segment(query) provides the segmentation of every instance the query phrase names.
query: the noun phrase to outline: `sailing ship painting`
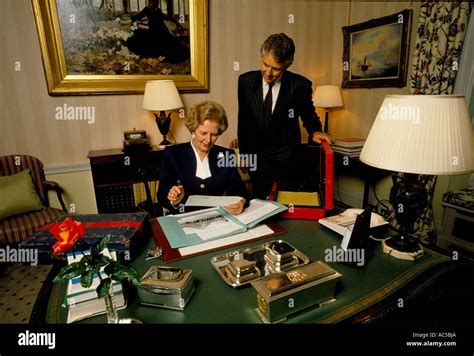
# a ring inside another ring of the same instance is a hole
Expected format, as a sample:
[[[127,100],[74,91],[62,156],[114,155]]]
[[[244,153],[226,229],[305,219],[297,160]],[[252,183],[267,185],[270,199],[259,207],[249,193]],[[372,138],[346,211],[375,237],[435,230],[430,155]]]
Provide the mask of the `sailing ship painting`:
[[[343,78],[341,88],[357,88],[402,87],[406,86],[408,57],[410,40],[413,9],[405,9],[399,12],[386,16],[347,26],[342,26],[343,40]]]
[[[399,75],[399,67],[401,48],[401,42],[402,24],[396,23],[385,25],[353,33],[351,37],[352,50],[350,59],[351,67],[350,80],[381,79],[397,78]]]
[[[371,68],[372,64],[367,60],[367,56],[365,56],[364,59],[363,63],[358,63],[358,67],[359,67],[361,72],[364,74],[364,78],[367,78],[367,72],[370,66]]]

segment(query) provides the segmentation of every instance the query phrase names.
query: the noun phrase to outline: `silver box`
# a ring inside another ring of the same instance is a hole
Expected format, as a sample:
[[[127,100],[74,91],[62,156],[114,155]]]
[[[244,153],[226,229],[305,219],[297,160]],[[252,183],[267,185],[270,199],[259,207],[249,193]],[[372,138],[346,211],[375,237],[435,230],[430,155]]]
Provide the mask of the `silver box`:
[[[259,280],[250,282],[256,291],[257,303],[257,307],[255,310],[264,323],[275,323],[285,321],[288,316],[314,305],[323,305],[335,301],[334,296],[336,282],[342,275],[321,260],[313,263],[301,266],[288,271],[268,276]]]
[[[192,270],[184,270],[179,268],[158,266],[152,266],[144,275],[140,280],[141,284],[138,289],[138,293],[140,298],[141,304],[151,306],[174,309],[180,310],[184,309],[195,290]]]

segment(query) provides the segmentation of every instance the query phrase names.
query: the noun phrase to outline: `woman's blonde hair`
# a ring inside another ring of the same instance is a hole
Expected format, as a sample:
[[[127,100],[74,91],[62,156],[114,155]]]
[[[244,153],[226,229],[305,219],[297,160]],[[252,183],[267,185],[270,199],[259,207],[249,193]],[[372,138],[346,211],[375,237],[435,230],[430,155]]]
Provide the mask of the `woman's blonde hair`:
[[[220,135],[226,130],[228,126],[228,122],[226,114],[224,108],[219,104],[215,102],[211,101],[204,101],[196,104],[190,108],[187,115],[185,119],[185,124],[188,129],[191,133],[195,131],[199,125],[203,124],[204,120],[210,120],[218,123],[219,125],[218,134]]]

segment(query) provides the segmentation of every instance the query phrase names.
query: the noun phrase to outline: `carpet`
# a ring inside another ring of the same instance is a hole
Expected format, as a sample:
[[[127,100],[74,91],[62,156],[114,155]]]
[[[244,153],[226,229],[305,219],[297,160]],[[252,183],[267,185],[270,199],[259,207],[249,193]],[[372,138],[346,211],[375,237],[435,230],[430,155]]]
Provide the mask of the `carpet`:
[[[21,324],[30,323],[30,319],[38,297],[41,293],[43,284],[52,268],[52,265],[41,265],[33,266],[21,263],[12,263],[2,266],[0,273],[0,323],[14,323]]]

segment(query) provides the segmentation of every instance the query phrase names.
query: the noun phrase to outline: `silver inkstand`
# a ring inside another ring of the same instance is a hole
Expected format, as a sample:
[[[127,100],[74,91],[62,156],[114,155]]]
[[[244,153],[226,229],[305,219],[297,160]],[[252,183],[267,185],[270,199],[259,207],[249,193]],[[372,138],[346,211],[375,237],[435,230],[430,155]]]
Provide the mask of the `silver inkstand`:
[[[301,266],[276,274],[272,274],[251,282],[256,291],[257,307],[255,310],[264,323],[277,323],[286,321],[287,317],[302,310],[316,305],[320,307],[335,301],[334,296],[336,283],[342,275],[321,260],[320,261]]]
[[[159,307],[180,310],[184,310],[188,302],[195,290],[192,270],[181,269],[179,268],[159,266],[152,266],[144,275],[140,280],[141,284],[138,290],[141,304],[149,306]]]

